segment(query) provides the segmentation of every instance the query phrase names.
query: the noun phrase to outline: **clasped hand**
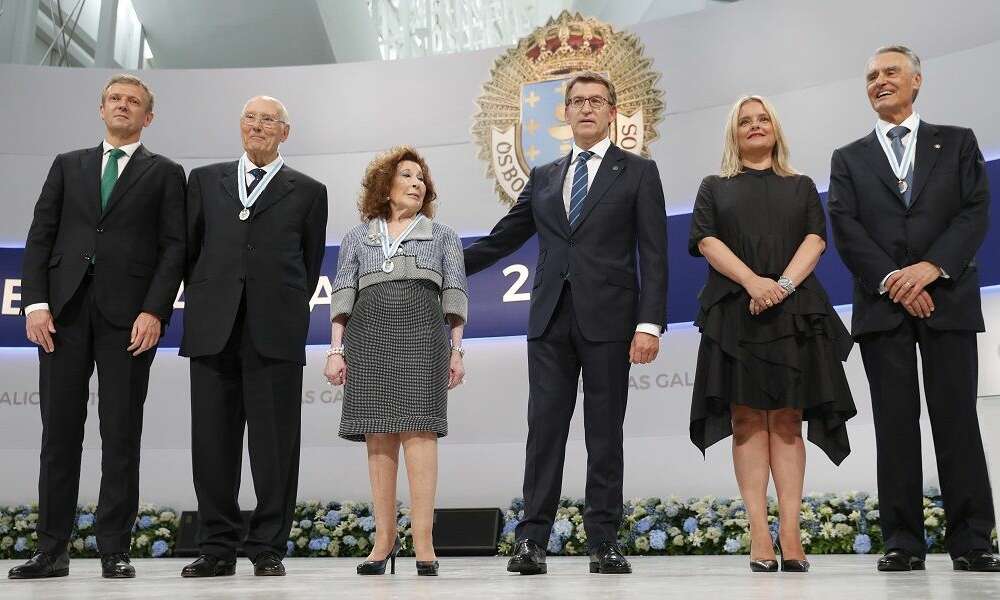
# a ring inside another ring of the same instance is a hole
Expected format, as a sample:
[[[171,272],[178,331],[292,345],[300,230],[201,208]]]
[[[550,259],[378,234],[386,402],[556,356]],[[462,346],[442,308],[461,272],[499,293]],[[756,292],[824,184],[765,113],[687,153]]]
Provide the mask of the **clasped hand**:
[[[749,305],[749,311],[754,315],[759,315],[764,311],[781,303],[788,295],[787,291],[783,288],[775,281],[765,277],[755,276],[749,283],[744,286],[746,291],[751,298]]]
[[[895,303],[902,304],[910,315],[920,318],[928,318],[934,310],[934,304],[930,295],[925,288],[941,276],[941,269],[928,261],[922,261],[898,271],[890,275],[885,282],[885,286],[890,299]]]

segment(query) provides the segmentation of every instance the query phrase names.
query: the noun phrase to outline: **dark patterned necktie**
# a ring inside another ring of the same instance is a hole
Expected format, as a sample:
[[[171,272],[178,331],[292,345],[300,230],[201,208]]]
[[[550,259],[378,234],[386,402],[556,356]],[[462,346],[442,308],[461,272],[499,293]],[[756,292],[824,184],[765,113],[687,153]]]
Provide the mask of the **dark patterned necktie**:
[[[247,195],[249,196],[260,182],[266,173],[265,169],[256,168],[249,171],[249,174],[253,176],[254,180],[247,186]]]
[[[891,147],[899,164],[903,168],[902,162],[905,149],[902,142],[902,138],[910,132],[910,128],[900,125],[892,128],[886,133],[887,137],[891,140]],[[907,207],[910,205],[913,174],[913,169],[907,169],[907,174],[904,180],[906,184],[905,192],[902,193],[904,201]]]
[[[586,163],[594,154],[592,151],[582,151],[578,156],[575,162],[575,169],[571,187],[570,203],[568,216],[570,225],[573,226],[581,215],[583,206],[588,190],[588,169]]]

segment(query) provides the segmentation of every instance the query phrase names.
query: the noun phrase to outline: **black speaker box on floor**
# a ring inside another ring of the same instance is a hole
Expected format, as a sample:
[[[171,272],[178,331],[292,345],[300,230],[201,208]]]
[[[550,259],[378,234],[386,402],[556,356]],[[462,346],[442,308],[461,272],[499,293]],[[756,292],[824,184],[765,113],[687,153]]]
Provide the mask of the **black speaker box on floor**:
[[[435,510],[433,531],[434,543],[436,553],[443,556],[478,555],[496,555],[498,543],[503,524],[503,514],[498,508],[455,508]]]

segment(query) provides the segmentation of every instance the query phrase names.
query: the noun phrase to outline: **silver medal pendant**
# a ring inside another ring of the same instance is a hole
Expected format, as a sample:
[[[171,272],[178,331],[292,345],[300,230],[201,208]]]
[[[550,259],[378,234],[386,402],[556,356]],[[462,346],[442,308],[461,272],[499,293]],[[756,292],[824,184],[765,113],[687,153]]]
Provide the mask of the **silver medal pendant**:
[[[901,194],[905,194],[908,188],[908,183],[904,180],[898,180],[898,187],[899,191]]]
[[[391,273],[394,269],[394,264],[392,260],[387,258],[382,264],[382,271],[387,274]]]
[[[239,220],[244,221],[245,221],[249,218],[250,214],[250,210],[245,207],[239,212],[238,216]]]

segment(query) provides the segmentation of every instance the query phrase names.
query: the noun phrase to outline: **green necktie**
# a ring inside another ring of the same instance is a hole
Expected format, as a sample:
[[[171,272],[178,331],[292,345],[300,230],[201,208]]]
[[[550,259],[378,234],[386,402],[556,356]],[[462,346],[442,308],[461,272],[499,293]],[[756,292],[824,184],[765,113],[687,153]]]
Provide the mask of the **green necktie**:
[[[117,147],[109,151],[109,157],[102,176],[100,189],[101,195],[101,207],[102,213],[106,208],[119,174],[118,164],[118,160],[127,153]]]

